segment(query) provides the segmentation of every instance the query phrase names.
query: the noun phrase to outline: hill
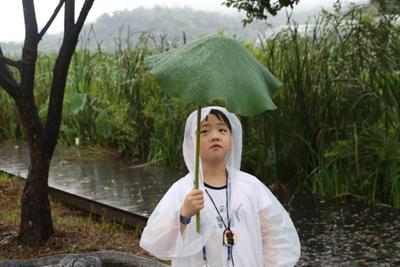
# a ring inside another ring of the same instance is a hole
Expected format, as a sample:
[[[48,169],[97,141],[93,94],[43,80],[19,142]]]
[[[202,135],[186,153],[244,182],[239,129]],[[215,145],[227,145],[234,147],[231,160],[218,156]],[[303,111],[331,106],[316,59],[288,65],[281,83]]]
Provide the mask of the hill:
[[[271,26],[278,26],[286,23],[287,19],[286,13],[282,12],[275,17],[270,17],[267,22],[255,22],[244,27],[241,21],[243,17],[239,14],[235,15],[228,15],[205,11],[199,11],[188,8],[166,8],[157,6],[151,9],[141,8],[130,10],[116,11],[112,15],[104,14],[93,23],[85,26],[81,36],[80,47],[84,46],[92,49],[96,49],[99,43],[104,50],[113,50],[118,44],[125,45],[128,41],[135,46],[142,33],[146,33],[151,34],[154,41],[159,45],[168,42],[182,42],[183,40],[190,41],[200,36],[222,31],[228,35],[234,35],[238,38],[244,40],[253,41],[257,39],[257,35],[261,33],[271,34],[274,30]],[[61,34],[54,34],[45,36],[39,47],[39,51],[46,52],[57,50],[60,44]],[[309,17],[318,13],[318,10],[312,10],[307,12],[293,14],[293,18],[299,23],[304,23]],[[19,53],[22,44],[12,43],[1,43],[4,52]]]

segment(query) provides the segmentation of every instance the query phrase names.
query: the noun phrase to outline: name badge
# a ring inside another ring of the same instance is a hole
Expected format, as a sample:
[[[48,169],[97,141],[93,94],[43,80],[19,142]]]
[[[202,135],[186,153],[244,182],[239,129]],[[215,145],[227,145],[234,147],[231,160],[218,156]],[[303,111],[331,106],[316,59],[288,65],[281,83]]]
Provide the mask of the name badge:
[[[236,236],[234,232],[228,229],[225,229],[223,233],[223,245],[227,246],[231,246],[235,245],[236,241]]]

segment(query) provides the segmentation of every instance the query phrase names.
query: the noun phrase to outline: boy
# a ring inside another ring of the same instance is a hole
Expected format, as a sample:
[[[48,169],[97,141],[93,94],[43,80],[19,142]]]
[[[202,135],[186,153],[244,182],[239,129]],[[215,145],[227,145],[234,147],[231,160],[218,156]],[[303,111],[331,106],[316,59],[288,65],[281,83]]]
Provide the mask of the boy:
[[[255,177],[240,170],[242,146],[242,131],[240,122],[235,115],[220,107],[208,107],[201,110],[200,147],[200,189],[193,189],[194,175],[197,112],[193,112],[187,120],[183,145],[184,160],[189,171],[187,175],[173,184],[161,200],[151,215],[143,232],[140,244],[143,248],[159,258],[172,261],[172,266],[248,266],[252,267],[261,266],[294,266],[300,255],[300,245],[297,233],[289,216],[282,206],[266,186]],[[201,234],[196,233],[194,215],[201,210]]]

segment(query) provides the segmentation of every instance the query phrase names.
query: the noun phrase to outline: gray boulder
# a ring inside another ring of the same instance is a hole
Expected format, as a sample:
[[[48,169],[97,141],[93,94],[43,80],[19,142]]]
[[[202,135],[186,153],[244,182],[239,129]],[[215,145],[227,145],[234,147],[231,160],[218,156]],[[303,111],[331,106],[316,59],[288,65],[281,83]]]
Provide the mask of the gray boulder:
[[[61,254],[34,259],[26,260],[10,260],[0,261],[0,267],[72,267],[164,267],[169,266],[159,262],[142,257],[121,252],[113,251],[97,251],[99,252],[94,252],[82,254]]]

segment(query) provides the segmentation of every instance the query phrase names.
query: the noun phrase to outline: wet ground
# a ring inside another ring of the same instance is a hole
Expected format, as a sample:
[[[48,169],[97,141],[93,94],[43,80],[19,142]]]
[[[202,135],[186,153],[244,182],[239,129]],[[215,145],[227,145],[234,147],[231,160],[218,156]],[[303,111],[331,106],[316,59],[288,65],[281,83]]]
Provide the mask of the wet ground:
[[[298,230],[302,246],[302,256],[298,266],[400,266],[400,210],[384,206],[373,206],[350,197],[326,198],[308,194],[297,194],[293,196],[285,193],[278,196],[287,208]],[[82,153],[75,149],[63,149],[58,147],[53,159],[49,177],[50,186],[132,212],[148,216],[159,200],[172,183],[182,175],[177,172],[158,167],[145,167],[137,168],[128,162],[107,158],[90,159],[88,155],[82,157]],[[24,145],[19,144],[1,143],[0,148],[0,170],[22,176],[26,176],[28,165],[27,149]]]
[[[302,246],[302,256],[299,266],[400,266],[400,210],[382,206],[374,206],[350,197],[330,198],[324,198],[308,194],[296,194],[288,209],[299,233]]]
[[[52,162],[49,175],[49,185],[58,189],[126,210],[132,212],[147,216],[149,215],[169,186],[182,175],[176,171],[154,166],[142,167],[133,166],[130,162],[120,160],[110,157],[98,157],[94,158],[86,153],[72,148],[64,148],[57,146]],[[28,152],[26,146],[22,144],[1,143],[0,146],[0,170],[17,175],[22,177],[26,177],[28,168]]]

